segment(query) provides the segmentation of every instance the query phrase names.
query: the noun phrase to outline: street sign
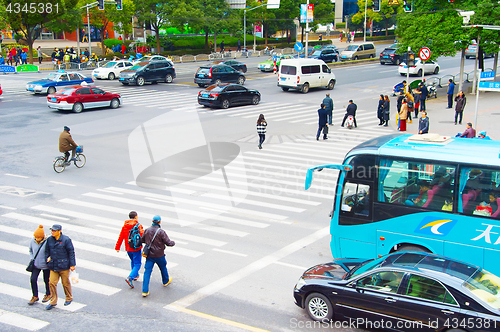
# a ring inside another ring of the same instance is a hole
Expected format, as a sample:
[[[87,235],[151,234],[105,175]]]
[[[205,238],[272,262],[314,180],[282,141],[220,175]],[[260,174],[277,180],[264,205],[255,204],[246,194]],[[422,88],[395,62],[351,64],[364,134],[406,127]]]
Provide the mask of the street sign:
[[[430,58],[431,54],[430,48],[424,47],[422,48],[421,48],[419,52],[419,56],[422,61],[426,61]]]
[[[277,56],[275,55],[273,55],[273,62],[276,62],[277,60]]]
[[[495,78],[495,71],[484,71],[486,72],[481,72],[481,77],[480,75],[481,80],[490,80]]]
[[[486,82],[480,81],[478,86],[478,90],[483,91],[489,91],[500,92],[500,82]]]
[[[303,50],[303,44],[301,42],[297,42],[294,46],[295,51],[300,52]]]

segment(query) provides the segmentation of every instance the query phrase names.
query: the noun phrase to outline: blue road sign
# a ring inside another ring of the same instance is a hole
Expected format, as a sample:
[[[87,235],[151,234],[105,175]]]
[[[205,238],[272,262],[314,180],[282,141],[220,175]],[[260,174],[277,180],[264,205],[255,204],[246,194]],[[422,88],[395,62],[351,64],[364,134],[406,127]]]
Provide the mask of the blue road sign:
[[[273,62],[276,62],[277,60],[277,56],[275,55],[273,55]]]
[[[480,83],[479,81],[479,90],[482,91],[491,91],[500,92],[500,82],[485,82],[481,81]]]
[[[294,46],[295,51],[300,52],[303,50],[303,46],[301,42],[297,42]]]
[[[495,76],[495,71],[483,71],[485,72],[481,72],[481,79],[486,78],[494,78]]]

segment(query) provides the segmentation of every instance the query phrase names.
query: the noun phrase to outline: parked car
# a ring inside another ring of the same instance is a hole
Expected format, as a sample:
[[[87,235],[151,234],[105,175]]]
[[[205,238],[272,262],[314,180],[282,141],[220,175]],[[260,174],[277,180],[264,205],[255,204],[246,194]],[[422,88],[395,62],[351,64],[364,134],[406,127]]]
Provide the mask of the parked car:
[[[472,44],[467,47],[465,51],[465,55],[466,59],[472,58],[476,58],[477,44]],[[483,50],[483,58],[494,57],[495,55],[494,53],[490,53],[486,54]]]
[[[266,60],[262,62],[258,63],[257,67],[262,71],[265,72],[269,71],[273,71],[274,62],[273,61],[273,55]],[[293,59],[293,55],[288,55],[278,54],[280,55],[276,55],[277,59],[276,64],[277,70],[279,67],[282,59]]]
[[[103,107],[110,107],[114,109],[119,107],[121,103],[121,95],[119,94],[107,92],[99,88],[92,86],[85,85],[83,86],[78,86],[66,87],[54,93],[47,96],[47,106],[50,108],[60,110],[71,110],[76,113],[80,113],[84,109]]]
[[[120,60],[116,61],[111,61],[107,63],[103,66],[93,70],[92,75],[93,78],[114,80],[117,76],[118,77],[120,72],[133,66],[132,62],[124,60]]]
[[[198,84],[198,86],[203,87],[214,84],[229,83],[237,83],[243,85],[246,79],[244,75],[240,72],[236,70],[231,67],[224,64],[219,64],[215,65],[211,64],[207,64],[209,65],[200,66],[195,74],[194,83]]]
[[[376,323],[379,328],[395,331],[446,331],[451,332],[498,331],[500,324],[500,278],[477,266],[442,256],[424,252],[397,252],[372,260],[341,258],[329,263],[316,265],[305,271],[294,288],[295,304],[304,309],[314,321],[324,321],[348,319],[367,324]],[[467,325],[460,325],[460,322],[472,322]],[[369,330],[373,330],[374,326],[366,326]]]
[[[120,72],[119,80],[123,85],[134,84],[141,86],[148,82],[155,84],[159,82],[171,83],[176,76],[175,69],[170,61],[160,60],[145,62],[141,62]]]
[[[32,92],[36,94],[45,93],[50,94],[56,92],[60,88],[64,86],[68,86],[81,84],[83,82],[89,83],[93,83],[92,78],[88,78],[81,74],[77,72],[66,72],[63,70],[56,71],[58,72],[48,74],[47,78],[27,83],[26,90]]]
[[[324,61],[315,59],[306,59],[287,59],[282,61],[278,73],[278,84],[284,92],[290,89],[296,89],[304,93],[308,93],[310,88],[320,87],[324,87],[328,89],[333,89],[336,83],[336,78],[334,74]]]
[[[396,48],[388,47],[383,50],[380,54],[380,64],[384,65],[385,64],[392,64],[399,65],[403,60],[403,56],[399,54],[396,53],[397,49]]]
[[[212,85],[204,90],[199,92],[198,97],[198,104],[208,107],[220,107],[226,109],[232,106],[250,104],[256,105],[260,103],[261,96],[260,92],[256,90],[252,90],[238,84],[224,83],[218,85]]]
[[[355,60],[369,58],[373,58],[376,56],[375,45],[371,42],[367,42],[360,44],[351,44],[342,51],[340,55],[340,61]]]
[[[219,63],[227,65],[238,71],[245,73],[247,72],[247,68],[246,64],[236,60],[228,60],[220,62]]]
[[[337,62],[339,54],[337,49],[331,48],[326,48],[322,49],[315,49],[309,57],[315,59],[323,60],[326,63]]]
[[[425,74],[438,74],[440,69],[439,65],[437,62],[433,61],[426,61],[425,64],[425,69],[423,63],[420,58],[416,58],[415,60],[415,64],[414,66],[410,66],[409,70],[409,74],[412,75],[422,76],[422,71],[425,71]],[[405,62],[403,62],[399,65],[398,69],[398,73],[399,72],[401,76],[403,76],[407,75],[407,67]]]
[[[150,61],[169,61],[174,67],[173,61],[170,59],[164,56],[158,55],[147,55],[133,61],[134,64]]]

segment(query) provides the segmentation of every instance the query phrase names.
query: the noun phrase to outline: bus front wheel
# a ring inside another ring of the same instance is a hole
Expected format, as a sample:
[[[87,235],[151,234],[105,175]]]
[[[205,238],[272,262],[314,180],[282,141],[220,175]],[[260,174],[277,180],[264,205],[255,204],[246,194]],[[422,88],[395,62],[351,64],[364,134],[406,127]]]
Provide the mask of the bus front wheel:
[[[405,244],[407,245],[402,245],[394,251],[398,251],[398,252],[402,251],[406,251],[423,252],[430,252],[429,250],[423,247],[416,245],[411,245]]]

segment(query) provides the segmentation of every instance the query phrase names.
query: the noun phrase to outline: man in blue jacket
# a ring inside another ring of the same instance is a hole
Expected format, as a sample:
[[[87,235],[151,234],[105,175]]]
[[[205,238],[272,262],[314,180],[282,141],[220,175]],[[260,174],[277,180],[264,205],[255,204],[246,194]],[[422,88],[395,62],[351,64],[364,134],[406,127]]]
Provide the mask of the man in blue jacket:
[[[452,79],[449,79],[449,87],[447,92],[448,102],[448,109],[451,109],[453,105],[453,97],[455,85]]]
[[[327,137],[328,131],[328,125],[327,120],[328,116],[328,112],[325,107],[325,104],[322,103],[320,106],[321,107],[318,111],[318,115],[319,119],[318,128],[316,136],[316,139],[319,140],[319,137],[321,133],[322,130],[323,132],[323,139],[325,140],[329,138]]]
[[[420,110],[422,111],[426,111],[426,106],[425,102],[428,96],[428,90],[427,86],[423,83],[420,83],[420,92],[421,90],[420,99]]]
[[[49,283],[51,298],[49,305],[47,305],[46,310],[50,310],[56,306],[58,298],[57,293],[57,285],[60,277],[66,297],[64,305],[70,305],[73,299],[71,291],[71,285],[69,277],[70,271],[74,271],[76,264],[74,248],[71,239],[61,233],[62,226],[56,224],[51,227],[51,236],[47,239],[47,243],[45,249],[45,257],[50,272]]]

